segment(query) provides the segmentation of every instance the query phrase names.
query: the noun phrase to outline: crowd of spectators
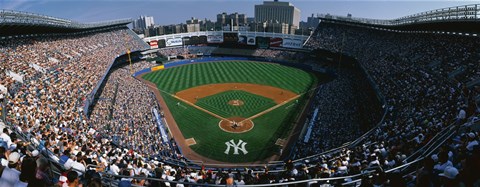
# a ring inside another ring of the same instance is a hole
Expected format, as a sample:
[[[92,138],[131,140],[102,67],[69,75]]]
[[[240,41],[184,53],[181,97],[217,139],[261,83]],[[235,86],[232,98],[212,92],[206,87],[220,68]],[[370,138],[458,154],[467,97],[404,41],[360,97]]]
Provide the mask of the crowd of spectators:
[[[345,68],[337,72],[337,77],[328,82],[321,84],[312,102],[315,109],[319,109],[315,120],[312,115],[308,118],[313,122],[309,136],[299,138],[294,151],[293,159],[300,158],[324,152],[337,147],[347,142],[352,141],[359,137],[377,123],[381,118],[381,107],[368,81],[359,69]]]
[[[466,82],[480,78],[478,73],[479,65],[479,51],[475,47],[480,41],[477,37],[446,35],[397,33],[331,23],[322,23],[305,46],[314,49],[322,49],[349,55],[357,59],[377,84],[381,93],[386,97],[387,114],[383,122],[367,139],[376,142],[375,146],[383,149],[368,150],[357,148],[352,153],[369,155],[381,160],[378,165],[386,168],[402,164],[406,157],[425,144],[437,133],[448,125],[454,123],[462,124],[470,116],[479,114],[479,108],[473,100],[477,95],[475,88],[471,89],[466,87]],[[451,73],[462,66],[466,70],[452,79]],[[478,132],[473,131],[471,135],[473,140],[478,140]],[[467,153],[472,154],[472,149]]]
[[[180,46],[182,47],[177,47],[163,48],[159,50],[159,53],[164,56],[168,57],[173,56],[185,56],[189,54],[190,54],[190,52],[187,47],[184,47]]]
[[[174,186],[178,181],[202,184],[263,184],[358,174],[370,170],[388,169],[403,164],[408,156],[425,144],[437,133],[451,123],[464,124],[468,117],[479,113],[478,108],[472,100],[478,95],[477,89],[466,88],[466,82],[479,79],[478,39],[462,36],[395,33],[335,24],[322,23],[308,42],[307,47],[345,53],[357,59],[378,86],[380,92],[385,96],[387,114],[382,124],[368,135],[362,145],[344,148],[337,152],[312,158],[299,165],[287,160],[283,171],[272,173],[267,166],[262,171],[228,169],[224,170],[195,169],[166,164],[163,159],[155,156],[158,152],[167,152],[168,157],[183,157],[170,145],[163,145],[151,111],[155,106],[155,98],[145,85],[129,75],[130,67],[122,67],[112,71],[92,111],[91,120],[83,115],[83,100],[92,90],[116,56],[125,52],[125,45],[129,45],[130,50],[140,49],[143,45],[126,31],[122,29],[77,36],[28,40],[6,39],[0,47],[2,63],[2,84],[8,87],[11,92],[7,105],[7,121],[15,126],[10,131],[4,128],[1,135],[0,154],[4,168],[0,180],[2,184],[21,186],[28,184],[73,186],[84,185],[99,185],[101,176],[96,172],[104,172],[116,175],[135,176],[140,178],[118,178],[118,186]],[[299,145],[298,156],[308,156],[339,145],[363,133],[362,122],[371,123],[378,121],[378,114],[359,114],[371,105],[359,101],[367,95],[352,95],[345,92],[360,91],[364,83],[353,83],[360,75],[339,69],[335,80],[325,84],[316,95],[319,113],[311,139],[312,144]],[[479,165],[479,140],[478,129],[467,127],[464,133],[454,137],[434,155],[425,159],[423,168],[410,178],[420,184],[447,185],[453,183],[473,184],[479,180],[474,171]],[[401,184],[405,182],[400,175],[385,176],[381,173],[366,183],[385,184]],[[52,177],[47,159],[37,157],[47,151],[50,158],[68,170],[57,178]],[[23,76],[24,83],[20,84],[5,74],[7,70]],[[29,143],[21,141],[13,131],[21,132],[33,145],[35,149],[28,148]],[[131,65],[135,71],[150,66],[145,61]],[[259,51],[261,55],[276,57],[275,52]],[[461,67],[465,70],[451,78],[451,73]],[[143,179],[147,176],[168,181],[162,182]],[[40,70],[33,68],[30,63],[40,66]],[[328,139],[332,136],[344,136],[336,139]],[[166,50],[165,54],[175,54]],[[313,145],[314,149],[304,148]]]
[[[14,72],[18,80],[13,80],[11,75],[2,74],[2,85],[8,88],[9,96],[6,104],[7,116],[7,122],[14,125],[13,131],[19,132],[38,149],[37,152],[49,152],[50,158],[61,163],[68,169],[74,168],[80,171],[84,171],[88,164],[101,165],[106,162],[107,151],[113,150],[113,146],[109,145],[110,139],[102,137],[100,133],[104,128],[103,124],[93,124],[84,116],[83,109],[84,100],[96,85],[116,56],[125,53],[127,49],[134,50],[142,49],[146,44],[138,42],[132,34],[125,29],[114,29],[107,31],[83,34],[51,37],[15,38],[1,40],[0,53],[2,57],[2,72]],[[11,134],[5,127],[2,141],[6,144],[2,147],[8,151],[7,155],[13,154],[19,150],[19,139],[12,141],[15,134]],[[45,164],[37,162],[37,173],[43,170]],[[36,176],[41,179],[44,176]],[[14,89],[16,85],[21,85]],[[27,154],[19,153],[23,156]]]
[[[296,61],[304,56],[303,53],[296,52],[292,51],[283,50],[275,49],[256,49],[252,55],[252,56],[257,57],[267,58],[272,59],[290,61]]]
[[[173,58],[184,58],[182,59],[194,58],[204,56],[210,56],[212,53],[217,47],[209,46],[181,46],[177,47],[171,47],[159,49],[158,53],[162,56]]]
[[[171,143],[162,141],[156,120],[152,112],[153,108],[159,109],[154,95],[146,85],[139,80],[131,76],[129,72],[136,72],[151,67],[152,64],[144,61],[140,61],[111,71],[102,92],[93,109],[90,118],[92,124],[101,124],[109,127],[101,133],[107,137],[117,137],[115,142],[118,146],[144,154],[146,158],[158,157],[160,155],[174,158],[178,158],[178,149],[171,147]]]

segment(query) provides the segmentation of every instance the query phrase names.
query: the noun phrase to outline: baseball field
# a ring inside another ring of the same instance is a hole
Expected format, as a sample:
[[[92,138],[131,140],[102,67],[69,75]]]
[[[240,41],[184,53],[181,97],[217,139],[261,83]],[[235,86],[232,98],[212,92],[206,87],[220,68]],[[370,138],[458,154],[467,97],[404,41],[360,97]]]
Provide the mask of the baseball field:
[[[261,161],[279,154],[280,150],[286,143],[307,100],[306,94],[317,85],[318,80],[313,73],[294,68],[271,63],[248,61],[220,61],[218,62],[198,63],[169,68],[145,74],[142,78],[154,84],[160,93],[162,101],[168,108],[168,112],[174,119],[173,124],[167,120],[169,128],[173,133],[175,128],[181,132],[181,136],[173,135],[184,152],[190,150],[209,160],[230,163],[241,163]]]

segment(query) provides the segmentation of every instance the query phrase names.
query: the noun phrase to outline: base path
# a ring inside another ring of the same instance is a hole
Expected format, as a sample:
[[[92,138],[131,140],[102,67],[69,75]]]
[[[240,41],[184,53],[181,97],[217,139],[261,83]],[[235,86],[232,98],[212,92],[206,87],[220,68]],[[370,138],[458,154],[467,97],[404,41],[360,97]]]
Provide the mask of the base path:
[[[298,95],[298,94],[291,92],[291,91],[275,87],[264,85],[245,83],[222,83],[218,84],[210,84],[198,86],[180,91],[174,94],[175,96],[194,104],[195,104],[197,100],[205,97],[217,94],[222,92],[234,90],[239,90],[244,91],[261,96],[267,98],[271,99],[277,104],[283,103],[285,101],[289,100],[294,97]]]
[[[231,121],[218,115],[208,110],[202,108],[194,104],[189,101],[179,97],[175,96],[172,97],[176,97],[175,98],[182,101],[188,104],[193,107],[197,108],[197,109],[209,114],[213,116],[222,120],[229,121],[229,122]]]
[[[256,114],[241,121],[242,122],[249,121],[253,120],[253,119],[258,117],[269,112],[282,106],[286,104],[291,101],[298,99],[300,96],[301,95],[297,95],[276,105],[268,109]]]

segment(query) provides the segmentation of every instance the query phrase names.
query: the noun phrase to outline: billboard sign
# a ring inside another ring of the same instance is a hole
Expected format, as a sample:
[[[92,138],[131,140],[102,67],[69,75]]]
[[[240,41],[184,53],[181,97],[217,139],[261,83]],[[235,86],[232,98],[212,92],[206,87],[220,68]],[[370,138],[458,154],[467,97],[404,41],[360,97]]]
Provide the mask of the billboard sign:
[[[245,36],[239,36],[238,42],[239,44],[243,44],[246,45],[247,43],[247,37]]]
[[[282,38],[270,38],[270,45],[268,46],[273,47],[281,47],[283,42]]]
[[[157,41],[158,47],[158,48],[162,48],[166,47],[166,43],[165,39],[162,39]]]
[[[184,37],[183,40],[183,44],[186,45],[192,45],[190,37]]]
[[[208,43],[207,40],[207,36],[203,35],[199,37],[199,40],[198,44],[207,44]]]
[[[303,41],[301,40],[285,39],[283,39],[282,47],[289,48],[294,48],[299,49],[303,47]]]
[[[250,45],[255,45],[256,43],[255,37],[247,37],[247,44]]]
[[[173,39],[167,39],[166,44],[167,47],[174,46],[178,46],[183,44],[182,42],[182,38],[175,38]]]
[[[208,35],[207,38],[207,42],[210,43],[223,43],[224,39],[223,41],[223,35]]]
[[[267,49],[269,47],[269,43],[270,41],[269,37],[257,37],[256,40],[258,48],[265,49]]]
[[[149,42],[150,47],[153,48],[158,48],[158,41],[157,40],[153,40]]]

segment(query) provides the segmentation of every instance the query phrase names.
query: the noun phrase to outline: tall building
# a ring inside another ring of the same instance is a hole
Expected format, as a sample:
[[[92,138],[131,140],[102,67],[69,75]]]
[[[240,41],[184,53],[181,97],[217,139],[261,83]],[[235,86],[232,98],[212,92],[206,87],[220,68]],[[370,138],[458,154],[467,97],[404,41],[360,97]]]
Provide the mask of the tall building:
[[[309,16],[307,19],[307,22],[305,26],[308,28],[316,28],[320,22],[320,19],[318,15],[316,16],[315,17],[313,13],[310,18]]]
[[[191,19],[186,21],[187,27],[186,25],[187,29],[187,32],[199,32],[201,28],[202,22],[203,21],[196,18],[192,17]]]
[[[187,29],[187,32],[199,32],[200,30],[200,24],[196,23],[197,24],[188,24],[186,25]]]
[[[133,24],[133,28],[135,29],[144,30],[150,27],[153,27],[154,25],[154,18],[151,16],[140,16],[140,18],[134,21]]]
[[[247,18],[245,14],[240,14],[236,12],[231,14],[228,14],[224,12],[220,14],[217,14],[217,23],[216,21],[217,28],[221,28],[228,25],[233,27],[238,28],[238,26],[243,26],[247,24]]]
[[[260,5],[255,5],[255,22],[265,22],[280,23],[284,23],[292,25],[296,28],[298,28],[300,20],[300,10],[288,2],[280,2],[277,0],[272,1],[265,1]]]
[[[198,19],[194,17],[190,17],[192,18],[188,20],[186,20],[186,24],[200,24],[203,20]]]
[[[294,34],[295,32],[295,28],[291,25],[284,23],[276,23],[268,22],[264,22],[262,23],[254,23],[250,24],[249,31],[258,32],[270,32],[275,33],[290,34]]]

